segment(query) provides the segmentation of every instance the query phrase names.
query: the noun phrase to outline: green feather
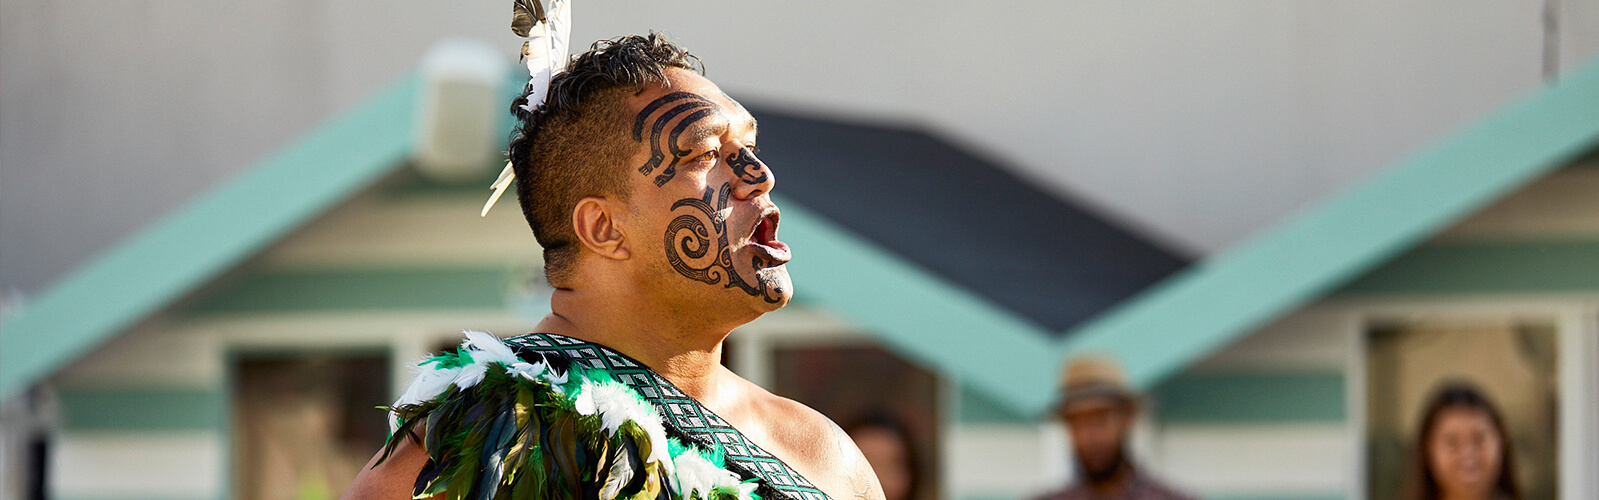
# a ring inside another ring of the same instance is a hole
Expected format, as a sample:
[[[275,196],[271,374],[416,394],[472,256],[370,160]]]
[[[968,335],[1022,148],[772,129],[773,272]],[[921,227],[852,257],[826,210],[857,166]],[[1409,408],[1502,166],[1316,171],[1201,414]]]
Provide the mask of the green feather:
[[[517,433],[514,439],[515,443],[506,460],[510,463],[519,463],[525,461],[536,446],[538,429],[540,425],[538,392],[548,391],[547,386],[524,380],[518,380],[514,387],[515,395],[513,412],[515,412]]]
[[[516,420],[514,399],[507,397],[502,397],[496,402],[498,407],[494,414],[488,418],[489,424],[484,444],[480,453],[481,473],[477,486],[478,491],[477,500],[491,500],[495,497],[505,473],[505,458],[509,457],[516,429]],[[500,391],[496,391],[496,395],[504,393]]]
[[[399,424],[394,431],[387,437],[380,456],[373,466],[383,464],[394,451],[402,439],[416,437],[413,432],[417,419],[411,419],[399,418]]]
[[[581,447],[577,434],[577,423],[573,413],[552,414],[544,427],[543,438],[540,444],[545,453],[545,459],[553,492],[557,497],[576,498],[582,475],[580,467]]]
[[[629,422],[620,429],[615,439],[619,452],[616,460],[619,465],[627,470],[627,477],[623,478],[625,482],[619,489],[621,498],[632,498],[640,494],[649,484],[648,476],[655,473],[651,468],[647,467],[644,460],[647,456],[648,444],[647,436],[642,440],[638,437],[644,433],[636,424]]]
[[[454,352],[446,351],[438,355],[423,361],[422,364],[432,363],[436,365],[435,369],[447,369],[461,367],[473,363],[474,359],[471,355],[469,350],[463,347],[455,350]]]

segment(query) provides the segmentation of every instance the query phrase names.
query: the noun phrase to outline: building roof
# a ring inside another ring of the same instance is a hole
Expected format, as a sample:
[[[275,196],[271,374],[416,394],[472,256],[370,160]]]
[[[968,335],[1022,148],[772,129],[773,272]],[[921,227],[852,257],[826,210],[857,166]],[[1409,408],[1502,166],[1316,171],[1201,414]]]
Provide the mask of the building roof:
[[[959,378],[1021,408],[1046,387],[1008,383],[1029,374],[995,367],[1051,365],[1048,338],[1184,265],[1182,260],[1080,209],[1049,196],[929,134],[899,128],[840,123],[760,111],[765,159],[781,167],[779,200],[784,209],[783,238],[798,249],[799,258],[791,267],[805,300],[841,314],[909,356]],[[0,328],[0,399],[9,396],[191,292],[405,163],[412,147],[417,81],[413,76],[386,89],[223,186],[184,207],[58,283]],[[893,177],[906,178],[890,193],[875,193],[869,184]],[[1009,240],[1010,256],[992,257],[989,242]],[[1033,276],[1028,287],[1013,287],[1015,275]],[[1015,365],[1015,346],[1034,359]]]
[[[1378,177],[1240,245],[1178,273],[1061,335],[1047,324],[1073,324],[1080,313],[1050,313],[1038,305],[981,293],[985,288],[1005,290],[1034,286],[1017,277],[959,269],[956,250],[964,247],[968,259],[993,253],[954,232],[923,235],[897,218],[851,220],[847,227],[826,215],[842,209],[827,202],[777,196],[784,209],[783,238],[796,248],[799,258],[789,265],[802,298],[842,315],[902,352],[985,392],[1023,414],[1043,410],[1052,398],[1055,370],[1064,354],[1097,350],[1120,356],[1134,383],[1147,386],[1264,323],[1330,291],[1463,216],[1594,146],[1599,134],[1599,64],[1591,64],[1476,124],[1395,164]],[[0,400],[9,397],[235,265],[399,165],[410,152],[417,79],[410,76],[281,151],[241,177],[203,196],[50,287],[27,307],[0,325]],[[951,222],[932,226],[976,228],[1002,240],[1033,229],[1006,210],[1045,214],[1034,195],[970,212],[926,202],[953,195],[970,207],[993,200],[960,192],[958,181],[949,187],[919,186],[900,200],[921,208],[920,221]],[[872,186],[852,185],[849,163],[824,156],[811,157],[833,168],[778,174],[795,195],[834,188],[868,192]],[[920,179],[968,178],[983,190],[1015,194],[1013,183],[963,160],[924,167],[941,173]],[[1070,230],[1098,226],[1084,211],[1060,202],[1050,224]],[[763,144],[774,138],[772,127],[825,134],[771,113],[763,118]],[[906,145],[940,151],[938,141],[901,132],[883,132]],[[863,176],[905,177],[933,154],[898,169],[863,171]],[[1143,265],[1112,261],[1123,277],[1146,277]],[[805,159],[784,157],[786,146],[774,145],[765,155],[775,163]],[[1061,275],[1089,276],[1092,266],[1057,269]],[[1100,227],[1095,233],[1114,240],[1115,227]],[[1009,263],[989,269],[1026,269]],[[1006,221],[986,229],[986,221]],[[1147,262],[1161,261],[1157,250]]]
[[[1047,193],[1002,168],[929,133],[907,126],[879,126],[807,117],[750,106],[760,123],[762,158],[775,169],[779,192],[868,240],[1031,321],[1053,337],[1189,264],[1187,260],[1138,236],[1075,203]]]
[[[0,400],[4,400],[54,372],[102,342],[123,331],[249,257],[394,168],[410,154],[413,137],[413,108],[419,80],[412,75],[386,87],[364,102],[315,129],[232,180],[204,194],[52,284],[26,306],[0,323]]]
[[[1341,287],[1488,204],[1593,149],[1599,140],[1599,61],[1594,61],[1531,93],[1479,121],[1395,162],[1369,181],[1311,207],[1279,226],[1261,232],[1239,245],[1203,261],[1075,329],[1065,345],[1066,352],[1108,352],[1123,359],[1134,382],[1147,387],[1259,327]]]

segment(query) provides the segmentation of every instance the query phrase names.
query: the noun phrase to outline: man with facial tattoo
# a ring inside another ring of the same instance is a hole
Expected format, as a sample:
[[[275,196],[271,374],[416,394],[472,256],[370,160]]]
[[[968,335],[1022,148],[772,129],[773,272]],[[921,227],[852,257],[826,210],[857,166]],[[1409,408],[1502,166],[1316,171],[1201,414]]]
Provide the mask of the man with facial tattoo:
[[[1138,397],[1126,384],[1120,368],[1111,359],[1091,356],[1075,358],[1069,363],[1063,375],[1061,396],[1055,409],[1057,415],[1065,423],[1070,435],[1076,473],[1076,482],[1065,489],[1042,496],[1036,500],[1188,500],[1192,498],[1162,484],[1134,465],[1126,451],[1133,424],[1139,410]]]
[[[829,419],[802,404],[774,395],[722,366],[723,342],[732,330],[788,303],[794,290],[785,266],[791,250],[777,238],[780,212],[770,197],[778,179],[758,157],[756,122],[747,110],[699,73],[697,59],[655,34],[600,41],[552,78],[547,101],[530,112],[526,93],[512,106],[519,122],[508,151],[521,208],[544,252],[546,275],[554,290],[550,313],[529,334],[502,340],[474,331],[460,350],[424,361],[423,373],[394,407],[394,437],[357,479],[345,498],[751,498],[778,499],[883,498],[875,476],[855,445]]]

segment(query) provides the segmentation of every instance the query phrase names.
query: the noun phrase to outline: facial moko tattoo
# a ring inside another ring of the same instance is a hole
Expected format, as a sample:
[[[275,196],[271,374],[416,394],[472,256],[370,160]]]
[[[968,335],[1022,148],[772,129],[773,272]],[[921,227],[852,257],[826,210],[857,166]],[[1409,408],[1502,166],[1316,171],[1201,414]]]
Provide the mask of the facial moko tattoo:
[[[727,288],[737,287],[752,296],[760,297],[768,303],[779,303],[783,289],[757,276],[754,280],[744,279],[735,269],[726,226],[726,212],[731,185],[725,182],[719,189],[706,188],[701,198],[684,198],[673,203],[672,211],[677,214],[665,232],[665,248],[668,261],[679,274],[694,280],[713,285],[722,284]],[[758,273],[765,267],[760,258],[751,256],[750,267]]]
[[[683,132],[695,123],[719,112],[715,103],[699,95],[687,92],[672,92],[651,102],[637,115],[632,130],[633,140],[642,142],[645,123],[650,116],[670,104],[676,104],[656,116],[650,128],[649,145],[651,149],[651,157],[645,164],[639,167],[638,172],[647,175],[651,174],[667,160],[665,148],[672,154],[670,161],[654,180],[656,186],[663,186],[675,176],[677,166],[691,151],[679,149],[679,139]],[[679,116],[683,116],[663,141],[662,134],[668,124]]]
[[[728,232],[729,198],[734,187],[730,181],[717,188],[707,187],[700,196],[677,200],[669,207],[674,216],[663,237],[668,263],[681,275],[703,283],[739,289],[768,303],[781,303],[783,291],[781,281],[765,279],[761,270],[772,267],[758,255],[750,257],[749,267],[754,276],[740,275],[735,264]],[[636,116],[631,130],[634,140],[648,143],[651,157],[636,169],[642,175],[654,175],[653,183],[658,187],[664,186],[676,176],[678,166],[694,152],[682,147],[679,142],[683,135],[701,121],[715,117],[722,112],[718,104],[698,94],[680,91],[667,94],[650,102]],[[734,182],[756,185],[769,181],[769,175],[751,147],[742,147],[722,159],[735,178]],[[767,221],[763,218],[755,227],[756,236],[775,236],[775,220]]]

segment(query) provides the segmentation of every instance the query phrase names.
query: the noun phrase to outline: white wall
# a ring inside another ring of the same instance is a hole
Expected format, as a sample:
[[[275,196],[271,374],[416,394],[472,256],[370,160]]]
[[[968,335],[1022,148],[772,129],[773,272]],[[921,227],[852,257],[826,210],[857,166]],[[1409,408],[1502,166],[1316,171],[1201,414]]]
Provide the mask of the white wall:
[[[468,327],[508,333],[524,331],[531,320],[493,311],[428,312],[382,312],[213,317],[201,319],[162,319],[130,332],[100,347],[57,374],[47,383],[65,391],[203,390],[226,396],[230,390],[226,373],[230,356],[246,353],[291,350],[381,349],[392,355],[393,394],[398,394],[414,372],[414,363],[435,346],[459,338],[458,330]],[[236,437],[229,434],[231,423],[219,428],[185,429],[61,429],[52,436],[48,488],[53,496],[68,498],[226,498],[236,487],[228,482],[235,474],[231,455]],[[227,414],[214,416],[226,422],[233,409],[222,408]],[[383,418],[375,410],[370,418]]]
[[[1542,0],[1282,0],[991,2],[932,0],[881,2],[618,1],[577,0],[575,39],[581,41],[652,29],[664,30],[706,59],[710,75],[743,100],[930,125],[1062,193],[1075,193],[1190,253],[1212,252],[1365,175],[1396,156],[1471,120],[1538,84],[1542,57]],[[432,41],[444,35],[479,35],[514,51],[506,1],[324,0],[253,2],[5,0],[0,6],[0,290],[36,291],[67,270],[408,70]],[[1599,0],[1560,0],[1560,59],[1568,68],[1599,51]]]
[[[1178,485],[1207,498],[1356,498],[1353,489],[1356,441],[1347,421],[1257,419],[1244,421],[1185,422],[1161,422],[1151,430],[1155,433],[1148,461]],[[1349,310],[1318,303],[1292,313],[1218,351],[1178,376],[1200,373],[1256,374],[1266,377],[1304,373],[1343,373],[1347,381],[1346,369],[1351,355],[1348,327]]]

